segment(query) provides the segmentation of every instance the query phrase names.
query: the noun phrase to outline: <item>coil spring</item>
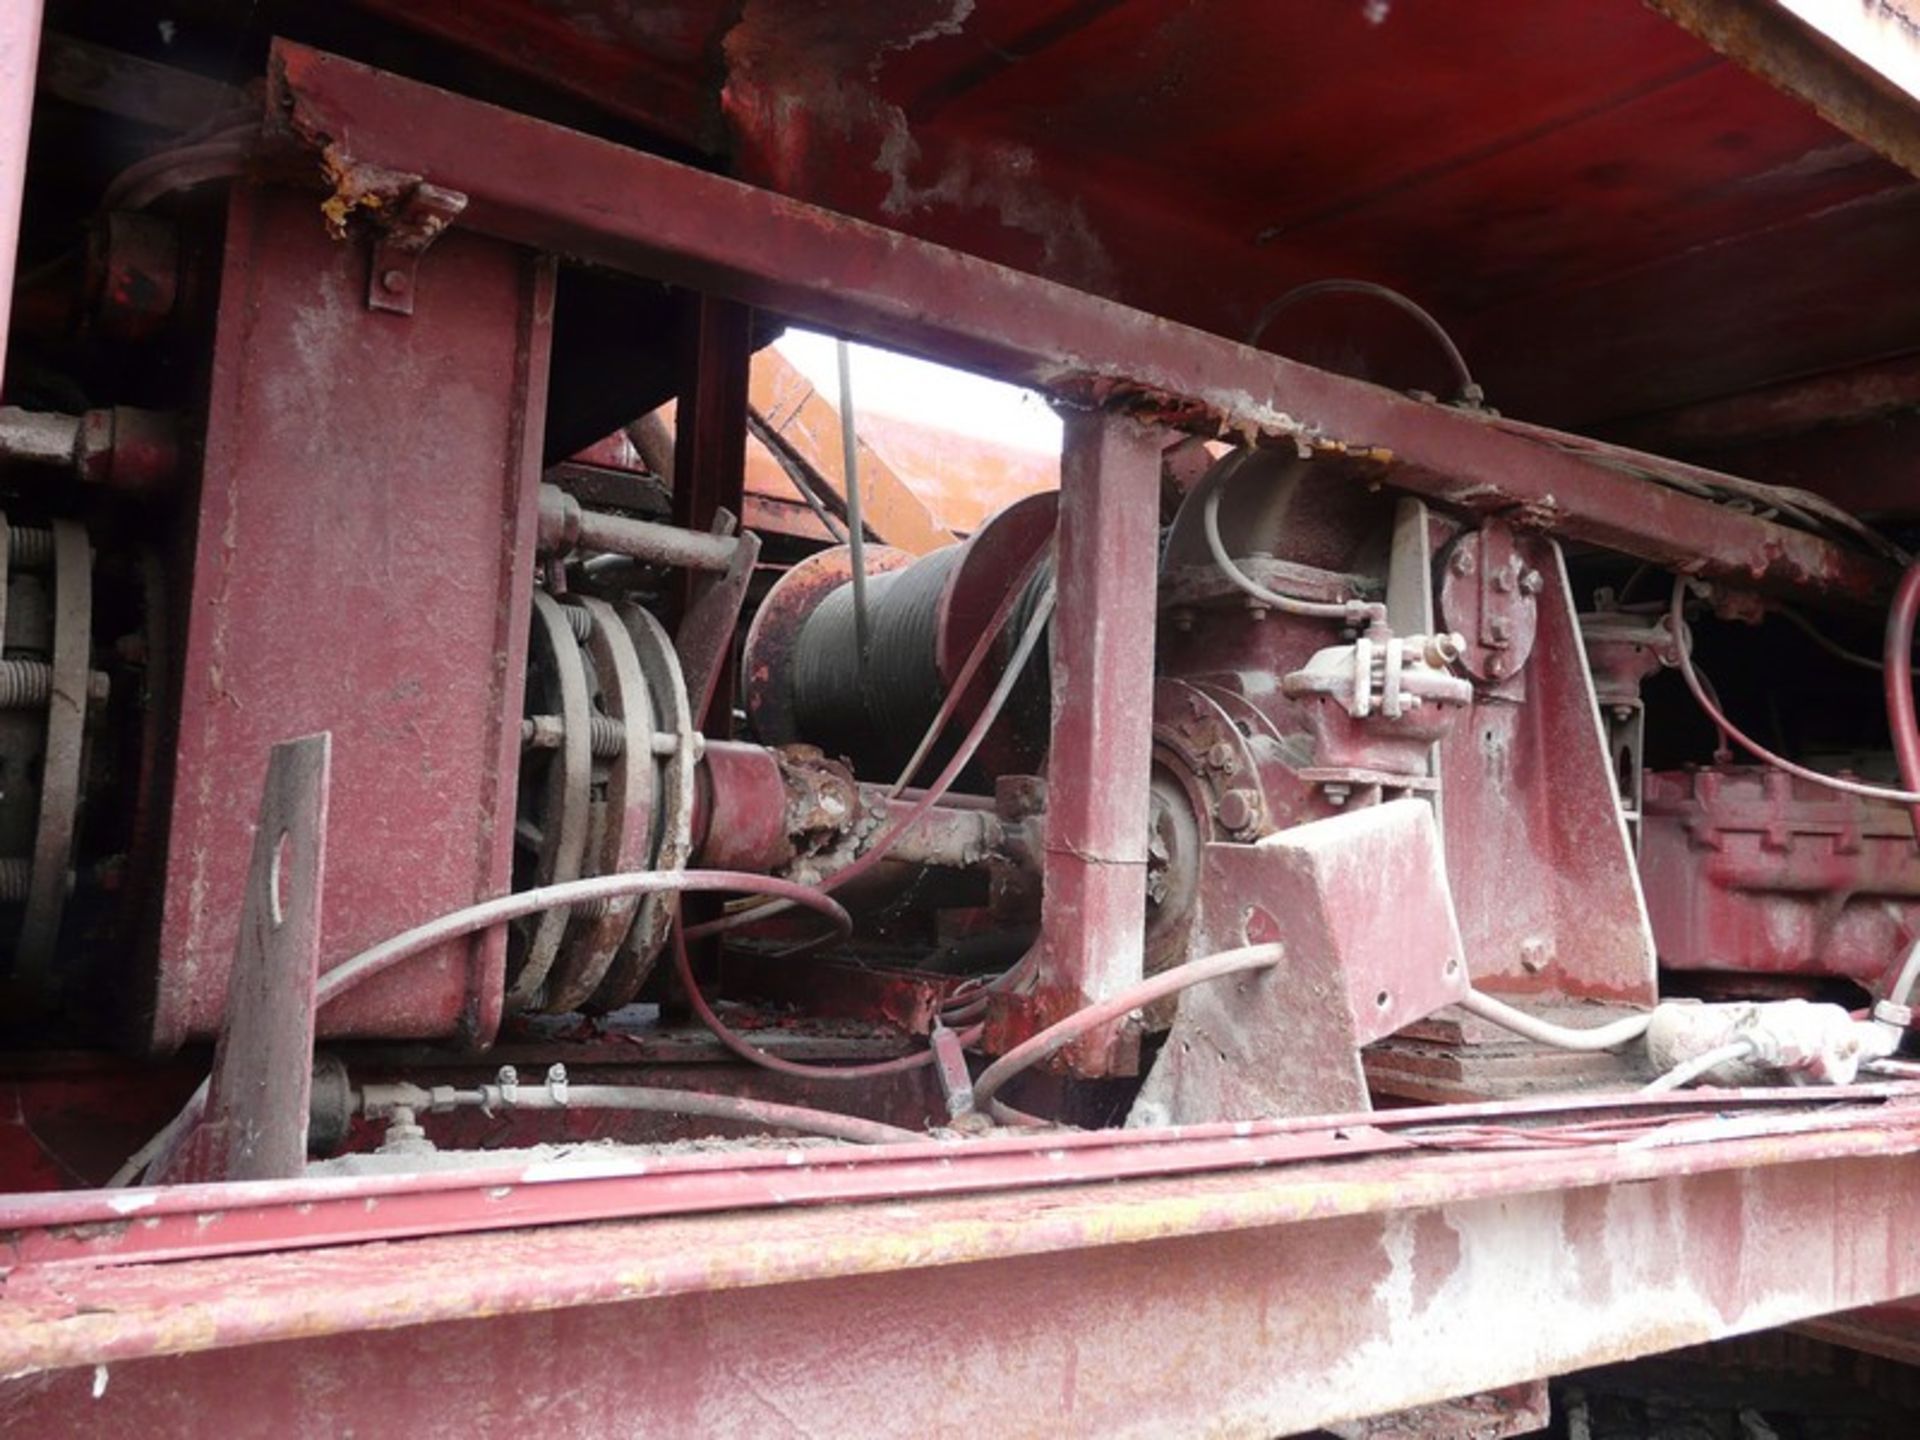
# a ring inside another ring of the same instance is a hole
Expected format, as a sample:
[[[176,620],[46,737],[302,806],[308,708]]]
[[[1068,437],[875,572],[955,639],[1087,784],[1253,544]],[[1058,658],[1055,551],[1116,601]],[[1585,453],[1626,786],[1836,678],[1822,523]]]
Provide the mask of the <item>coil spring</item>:
[[[10,564],[25,569],[47,569],[53,564],[53,534],[49,528],[13,527],[8,531],[8,557]]]
[[[0,710],[31,708],[46,704],[52,691],[52,667],[49,663],[27,660],[0,661]]]
[[[590,753],[597,758],[611,758],[623,755],[625,748],[626,734],[624,722],[600,713],[595,713],[590,716],[589,731]]]

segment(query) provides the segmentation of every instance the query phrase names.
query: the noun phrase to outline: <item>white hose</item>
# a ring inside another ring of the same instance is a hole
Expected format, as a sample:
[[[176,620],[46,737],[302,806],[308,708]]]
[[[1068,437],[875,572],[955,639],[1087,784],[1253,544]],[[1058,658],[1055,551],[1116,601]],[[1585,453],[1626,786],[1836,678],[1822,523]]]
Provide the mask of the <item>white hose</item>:
[[[1698,1079],[1722,1064],[1746,1058],[1755,1052],[1752,1041],[1741,1039],[1718,1046],[1678,1065],[1641,1089],[1643,1094],[1664,1093],[1678,1089]]]
[[[1470,989],[1460,1003],[1463,1008],[1480,1018],[1538,1043],[1569,1051],[1593,1052],[1613,1049],[1643,1036],[1651,1023],[1651,1012],[1629,1016],[1599,1027],[1576,1029],[1547,1022],[1481,992]]]

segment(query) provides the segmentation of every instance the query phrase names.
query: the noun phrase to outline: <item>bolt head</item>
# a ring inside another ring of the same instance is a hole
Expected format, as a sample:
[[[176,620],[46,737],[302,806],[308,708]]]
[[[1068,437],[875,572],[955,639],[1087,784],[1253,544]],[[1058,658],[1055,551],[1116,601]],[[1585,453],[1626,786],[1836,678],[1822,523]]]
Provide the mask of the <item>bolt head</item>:
[[[1253,791],[1243,788],[1234,788],[1222,795],[1217,804],[1217,815],[1221,824],[1230,831],[1238,833],[1247,831],[1253,826],[1258,814],[1257,797]]]
[[[1457,575],[1465,576],[1473,574],[1476,568],[1476,561],[1472,551],[1464,545],[1453,550],[1450,564],[1452,569]]]
[[[382,289],[389,293],[397,293],[407,288],[408,280],[405,272],[397,268],[391,268],[384,271],[379,279]]]
[[[1520,578],[1520,587],[1523,593],[1530,595],[1536,595],[1543,589],[1544,579],[1540,572],[1535,570],[1526,570]]]
[[[1487,660],[1486,669],[1489,677],[1496,679],[1503,677],[1507,671],[1507,664],[1505,658],[1495,654]]]

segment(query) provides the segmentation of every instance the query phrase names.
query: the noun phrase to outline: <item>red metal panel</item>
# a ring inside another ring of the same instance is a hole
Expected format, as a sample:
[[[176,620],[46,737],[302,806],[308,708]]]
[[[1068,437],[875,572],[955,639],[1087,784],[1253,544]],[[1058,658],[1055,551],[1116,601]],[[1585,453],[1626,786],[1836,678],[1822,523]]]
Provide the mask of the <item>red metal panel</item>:
[[[1143,971],[1152,715],[1150,703],[1154,659],[1160,458],[1164,435],[1121,416],[1076,411],[1067,415],[1055,549],[1056,612],[1050,634],[1053,700],[1038,976],[1032,997],[1016,1001],[1009,1037],[1044,1027],[1141,979]],[[1117,1028],[1078,1043],[1072,1052],[1073,1067],[1081,1074],[1132,1073],[1137,1038]]]
[[[1872,598],[1888,584],[1886,567],[1815,537],[1659,487],[1476,418],[1314,369],[960,253],[283,42],[274,52],[279,111],[308,144],[331,145],[335,160],[421,175],[472,196],[461,222],[490,233],[702,288],[809,322],[1001,375],[1078,401],[1105,400],[1160,412],[1190,426],[1295,440],[1306,434],[1377,453],[1388,484],[1471,508],[1522,511],[1569,537],[1740,583]],[[1649,455],[1644,472],[1659,476],[1663,462]]]
[[[0,1327],[5,1421],[28,1434],[60,1433],[83,1413],[96,1434],[154,1437],[201,1431],[211,1410],[230,1434],[471,1433],[478,1414],[561,1434],[700,1433],[1280,1434],[1920,1292],[1920,1250],[1910,1244],[1910,1195],[1920,1176],[1911,1121],[1823,1135],[1770,1133],[1737,1140],[1739,1121],[1692,1126],[1697,1142],[1397,1158],[1058,1190],[1046,1197],[979,1197],[552,1228],[242,1259],[12,1271]],[[622,1364],[636,1355],[673,1356],[672,1364]]]
[[[235,192],[227,235],[187,633],[154,1044],[162,1049],[217,1029],[245,883],[252,825],[271,745],[322,729],[334,734],[331,855],[323,903],[322,968],[432,915],[506,889],[534,529],[537,468],[550,322],[551,268],[509,247],[454,233],[422,259],[412,317],[369,311],[365,251],[330,239],[310,195],[241,187]],[[426,956],[321,1013],[322,1034],[490,1036],[498,1021],[504,939],[493,937]]]

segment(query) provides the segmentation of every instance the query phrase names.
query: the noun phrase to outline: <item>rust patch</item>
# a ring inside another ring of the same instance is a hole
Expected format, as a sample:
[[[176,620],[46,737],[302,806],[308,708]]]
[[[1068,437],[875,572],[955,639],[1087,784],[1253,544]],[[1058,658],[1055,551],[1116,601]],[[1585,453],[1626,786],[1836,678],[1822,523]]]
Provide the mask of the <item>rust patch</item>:
[[[377,217],[393,209],[419,186],[421,177],[354,160],[337,142],[326,142],[321,149],[321,164],[330,192],[320,207],[330,232],[336,240],[346,238],[348,224],[354,214],[364,211]]]

